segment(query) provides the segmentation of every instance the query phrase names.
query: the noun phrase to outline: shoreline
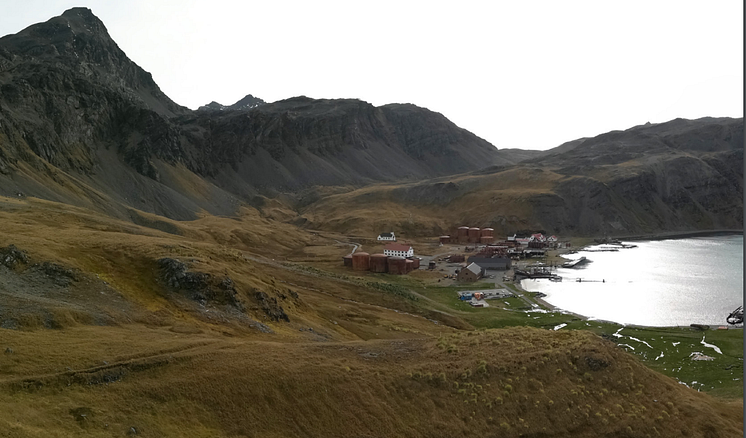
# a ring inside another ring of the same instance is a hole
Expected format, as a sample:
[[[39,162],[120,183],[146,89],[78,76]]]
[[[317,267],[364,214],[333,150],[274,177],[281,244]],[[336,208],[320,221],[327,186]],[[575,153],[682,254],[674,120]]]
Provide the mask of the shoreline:
[[[593,321],[625,327],[631,327],[657,329],[680,328],[691,328],[692,324],[684,326],[679,325],[665,326],[658,326],[644,325],[629,323],[623,323],[591,317],[567,310],[552,304],[544,300],[543,298],[532,295],[531,298],[539,304],[544,310],[549,311],[558,312],[576,317],[584,321]],[[729,324],[707,324],[712,330],[718,327],[725,326],[728,330],[739,329],[743,330],[745,326],[732,326]],[[512,282],[513,285],[524,294],[535,294],[538,292],[529,291],[522,287],[521,282]]]
[[[654,233],[641,235],[615,236],[611,238],[622,241],[650,241],[676,239],[700,237],[710,237],[734,235],[743,235],[743,229],[738,230],[732,229],[722,229],[718,230],[708,230],[686,231],[678,231]]]

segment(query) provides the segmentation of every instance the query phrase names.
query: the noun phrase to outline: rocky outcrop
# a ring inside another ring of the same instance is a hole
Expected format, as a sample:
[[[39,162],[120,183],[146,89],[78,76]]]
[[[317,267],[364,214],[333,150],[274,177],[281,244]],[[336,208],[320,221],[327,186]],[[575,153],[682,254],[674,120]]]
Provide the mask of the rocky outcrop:
[[[231,278],[227,276],[218,279],[207,273],[189,271],[187,265],[179,260],[168,258],[162,258],[157,261],[160,268],[161,279],[172,291],[184,294],[188,297],[203,304],[229,305],[240,309],[244,308],[238,297],[238,293]]]
[[[19,249],[14,245],[12,244],[4,248],[0,248],[0,263],[5,266],[12,269],[18,266],[28,264],[30,259],[25,251]]]

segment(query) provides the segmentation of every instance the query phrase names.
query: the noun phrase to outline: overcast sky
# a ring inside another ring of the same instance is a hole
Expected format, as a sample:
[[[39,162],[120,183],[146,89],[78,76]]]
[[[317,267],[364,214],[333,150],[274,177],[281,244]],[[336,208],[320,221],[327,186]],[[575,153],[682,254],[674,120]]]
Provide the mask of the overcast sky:
[[[399,1],[157,0],[1,0],[0,35],[15,33],[34,23],[45,21],[75,6],[87,6],[103,21],[113,38],[132,60],[151,73],[163,91],[177,103],[194,109],[213,100],[230,105],[249,93],[270,102],[300,95],[316,98],[358,98],[376,105],[406,102],[440,112],[458,125],[502,148],[547,149],[574,139],[645,123],[708,116],[743,117],[743,1],[679,1],[646,0],[606,1]]]

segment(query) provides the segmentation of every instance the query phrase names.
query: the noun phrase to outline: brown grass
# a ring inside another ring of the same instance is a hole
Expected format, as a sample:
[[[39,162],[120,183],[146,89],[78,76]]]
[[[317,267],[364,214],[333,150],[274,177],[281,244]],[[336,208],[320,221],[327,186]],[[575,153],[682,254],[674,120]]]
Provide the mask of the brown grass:
[[[743,401],[727,402],[693,391],[645,367],[635,358],[590,333],[550,331],[524,328],[479,331],[425,299],[416,302],[363,285],[367,281],[381,281],[382,276],[354,273],[341,267],[341,256],[349,252],[346,236],[301,230],[246,208],[238,218],[203,217],[193,222],[173,222],[180,235],[160,231],[47,201],[3,199],[0,203],[0,246],[18,245],[36,262],[48,260],[80,269],[90,285],[105,279],[130,305],[124,312],[114,300],[98,299],[95,304],[111,310],[113,325],[98,327],[65,307],[65,301],[80,304],[89,298],[72,286],[57,308],[60,329],[0,330],[0,435],[14,437],[123,436],[134,426],[139,436],[217,437],[328,436],[640,436],[740,436]],[[232,277],[246,307],[246,316],[271,328],[272,333],[263,333],[221,307],[201,307],[185,298],[176,297],[158,280],[156,258],[177,257],[201,272]],[[289,323],[270,321],[251,296],[254,288],[279,299],[291,319]],[[280,300],[291,291],[298,293],[298,300]],[[303,269],[311,264],[321,271]]]
[[[142,436],[485,436],[500,430],[500,436],[544,435],[549,436],[739,436],[743,405],[721,402],[690,390],[645,368],[635,359],[589,333],[549,331],[519,328],[446,335],[440,339],[378,340],[365,342],[297,343],[231,338],[212,333],[182,335],[166,329],[131,326],[119,328],[79,328],[61,331],[11,332],[4,336],[4,343],[17,346],[12,356],[12,377],[0,380],[0,426],[12,436],[120,436],[134,426]],[[101,383],[101,365],[117,370],[115,382]],[[80,421],[70,412],[84,407],[92,414]]]

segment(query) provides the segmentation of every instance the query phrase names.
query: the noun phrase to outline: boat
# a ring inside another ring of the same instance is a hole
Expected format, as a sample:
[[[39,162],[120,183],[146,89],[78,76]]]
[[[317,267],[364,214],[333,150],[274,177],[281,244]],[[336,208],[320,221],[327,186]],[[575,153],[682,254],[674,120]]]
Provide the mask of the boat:
[[[737,309],[730,313],[730,314],[726,319],[727,322],[734,325],[743,323],[743,306],[739,306]]]

